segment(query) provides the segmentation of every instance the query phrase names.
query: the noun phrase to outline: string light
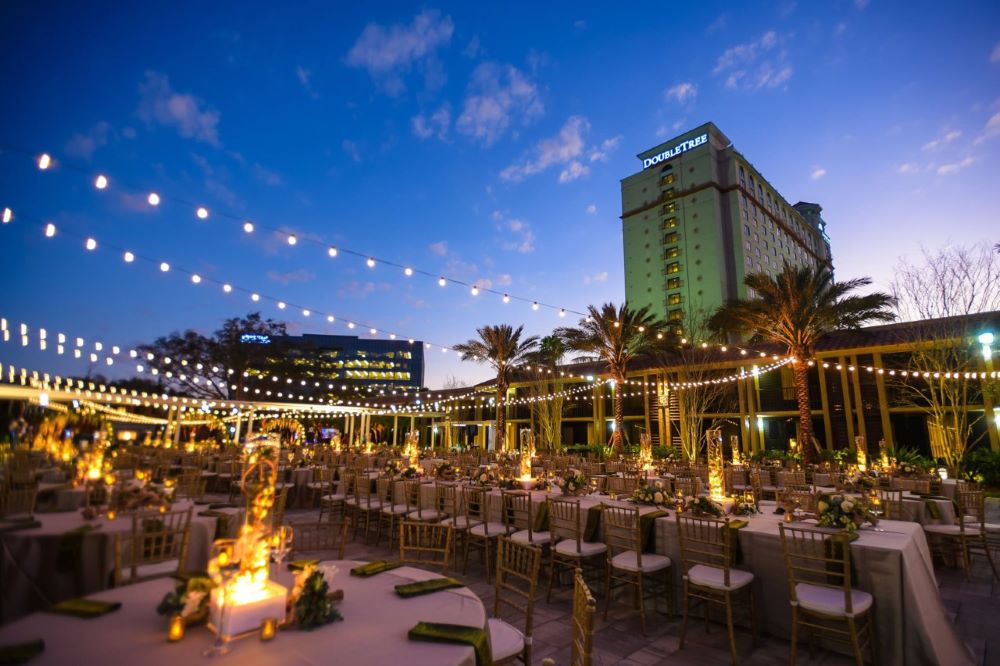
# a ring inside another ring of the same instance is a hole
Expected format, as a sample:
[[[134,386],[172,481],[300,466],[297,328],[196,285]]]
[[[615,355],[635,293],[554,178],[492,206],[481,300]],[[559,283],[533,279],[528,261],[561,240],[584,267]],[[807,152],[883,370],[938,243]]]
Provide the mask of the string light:
[[[103,190],[107,188],[108,184],[108,180],[106,176],[102,175],[98,175],[95,179],[94,186],[99,190]]]
[[[5,224],[9,223],[13,219],[13,215],[12,210],[8,207],[4,207],[2,215],[2,223]]]
[[[248,234],[254,232],[254,225],[252,221],[248,220],[243,223],[243,230]]]
[[[155,192],[150,192],[147,198],[148,203],[152,206],[158,206],[160,203],[160,196]]]
[[[165,262],[161,262],[159,266],[161,272],[167,272],[171,269],[169,263]]]
[[[332,258],[333,258],[337,257],[338,253],[338,251],[336,247],[331,246],[328,250],[328,256]]]
[[[470,290],[470,291],[473,296],[477,296],[479,294],[479,290],[478,286],[474,285],[473,285]]]
[[[441,287],[445,287],[447,283],[446,279],[444,277],[440,277],[438,280],[438,285]]]
[[[132,263],[135,259],[135,255],[130,251],[125,251],[123,255],[123,260],[127,263]]]
[[[376,264],[375,259],[370,257],[366,260],[366,265],[370,268],[374,268]]]
[[[409,267],[405,267],[407,268],[404,268],[404,274],[408,277],[412,276],[413,274],[413,269]]]
[[[45,225],[44,235],[50,238],[54,236],[56,232],[56,228],[54,224],[50,223]]]
[[[97,247],[97,241],[92,238],[87,238],[85,244],[85,248],[90,251],[94,251]]]
[[[287,239],[288,244],[294,247],[297,243],[297,238],[294,234],[290,234]]]
[[[209,214],[207,208],[203,207],[197,207],[196,214],[198,218],[203,220],[208,218]]]
[[[199,284],[202,280],[202,278],[197,274],[192,274],[191,279],[192,283],[197,284]]]
[[[51,156],[47,153],[43,153],[38,157],[37,165],[40,170],[44,170],[48,169],[51,165],[52,161]]]
[[[510,297],[507,293],[503,294],[502,300],[504,304],[508,304],[510,301]]]

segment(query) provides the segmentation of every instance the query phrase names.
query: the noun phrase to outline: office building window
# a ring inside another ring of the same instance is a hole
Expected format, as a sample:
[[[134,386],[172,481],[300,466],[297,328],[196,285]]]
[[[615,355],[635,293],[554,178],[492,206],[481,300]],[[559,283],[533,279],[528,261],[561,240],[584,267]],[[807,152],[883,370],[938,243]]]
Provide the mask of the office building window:
[[[665,229],[673,229],[678,227],[678,221],[676,217],[671,217],[664,220],[663,227]]]
[[[675,195],[675,191],[673,187],[666,189],[664,192],[664,197],[669,200],[669,199],[673,199]]]
[[[665,235],[663,240],[665,244],[676,243],[679,241],[679,232],[670,232]]]
[[[682,301],[682,295],[678,293],[674,293],[669,295],[667,301],[667,305],[679,305]]]
[[[665,254],[665,259],[670,259],[677,258],[680,254],[680,250],[678,246],[671,246],[666,249]]]
[[[665,270],[667,274],[671,274],[680,272],[680,266],[679,262],[674,262],[667,265]]]
[[[668,322],[677,322],[683,320],[683,310],[679,309],[672,309],[668,314]]]
[[[749,225],[744,224],[745,235],[746,234],[749,238],[749,236],[751,232],[749,226]]]
[[[676,202],[669,202],[664,204],[662,208],[662,214],[671,214],[676,212]]]
[[[681,285],[681,280],[677,277],[667,279],[667,289],[678,289]]]

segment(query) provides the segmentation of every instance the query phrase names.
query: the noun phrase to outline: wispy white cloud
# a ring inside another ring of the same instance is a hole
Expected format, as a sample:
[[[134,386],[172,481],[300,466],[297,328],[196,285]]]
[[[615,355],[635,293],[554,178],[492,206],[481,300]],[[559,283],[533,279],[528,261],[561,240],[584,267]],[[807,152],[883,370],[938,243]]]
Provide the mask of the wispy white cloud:
[[[512,276],[508,273],[503,273],[497,276],[496,284],[499,286],[507,286],[511,285],[513,281]]]
[[[720,55],[713,71],[713,76],[725,75],[725,87],[735,90],[757,90],[780,87],[786,84],[795,70],[788,60],[788,55],[775,31],[768,31],[758,39],[729,48]]]
[[[855,6],[860,10],[865,10],[870,3],[870,0],[854,0]]]
[[[181,93],[174,91],[165,75],[152,71],[146,71],[144,80],[139,86],[140,102],[137,112],[138,116],[149,125],[157,124],[175,129],[181,137],[194,139],[214,146],[220,146],[218,131],[220,112],[206,106],[202,100],[189,93]]]
[[[229,174],[226,168],[218,168],[212,165],[207,158],[198,154],[191,154],[192,159],[201,170],[204,177],[204,187],[208,192],[229,206],[234,207],[243,207],[243,202],[226,184],[229,179]]]
[[[446,256],[448,251],[447,241],[440,241],[430,245],[429,248],[435,255],[440,256]]]
[[[587,168],[577,161],[584,154],[585,142],[584,135],[590,128],[589,120],[581,116],[572,116],[566,122],[555,137],[544,139],[531,149],[529,156],[521,163],[510,165],[501,172],[500,176],[502,180],[517,182],[522,180],[526,177],[540,173],[555,165],[574,162],[578,165],[572,168],[578,173]]]
[[[673,99],[681,103],[691,100],[693,101],[697,95],[697,85],[691,82],[681,82],[667,89],[664,93],[665,98],[669,100]]]
[[[591,203],[593,204],[589,204],[586,208],[586,212],[591,215],[596,214],[597,210],[597,208],[596,204]]]
[[[990,117],[980,135],[975,139],[974,144],[978,145],[986,141],[994,138],[1000,135],[1000,111]]]
[[[443,141],[447,141],[451,118],[451,112],[450,105],[446,102],[429,116],[423,114],[419,114],[411,119],[411,127],[414,134],[421,139],[428,139],[436,135],[439,140]]]
[[[500,236],[500,245],[503,250],[524,253],[534,252],[535,246],[535,235],[529,223],[522,219],[504,215],[501,211],[497,210],[491,214],[491,218],[496,224],[496,229]],[[488,260],[487,264],[492,267],[492,260]]]
[[[66,151],[68,155],[88,161],[92,159],[94,152],[108,143],[114,132],[110,124],[101,120],[85,132],[74,134],[67,144]]]
[[[386,27],[376,23],[368,23],[346,56],[346,62],[351,66],[365,69],[380,88],[392,97],[402,94],[406,88],[403,77],[415,65],[421,66],[426,78],[436,80],[441,78],[440,64],[433,59],[434,51],[449,44],[454,30],[454,24],[449,16],[443,16],[438,10],[426,9],[414,17],[410,25],[396,24]]]
[[[922,148],[923,151],[933,151],[947,144],[952,142],[960,137],[962,133],[958,130],[951,130],[946,132],[938,138],[928,142]]]
[[[342,142],[342,150],[355,162],[361,162],[362,159],[359,145],[354,141],[345,138]]]
[[[603,140],[599,145],[591,147],[588,151],[588,157],[591,162],[600,161],[606,161],[609,154],[617,149],[620,145],[622,137],[623,136],[619,135],[614,137]]]
[[[300,84],[311,97],[318,98],[318,94],[312,84],[312,72],[308,69],[298,64],[295,69],[296,77]]]
[[[728,24],[729,18],[727,14],[722,14],[706,27],[706,32],[710,34],[720,31],[726,28]]]
[[[536,84],[526,75],[512,65],[503,65],[493,62],[481,63],[473,72],[461,112],[454,125],[458,132],[470,137],[486,146],[491,145],[501,138],[513,123],[527,124],[544,113],[544,106]]]
[[[921,169],[920,165],[910,162],[900,164],[896,168],[896,172],[902,174],[907,174],[918,173]]]
[[[574,160],[567,166],[560,171],[558,182],[561,183],[567,183],[589,174],[590,170],[588,166],[586,166],[579,162]]]
[[[817,166],[812,169],[810,176],[812,180],[819,180],[823,178],[827,175],[827,170],[821,166]]]
[[[588,275],[583,278],[583,284],[588,285],[595,283],[606,282],[610,274],[606,271],[601,271],[592,275]]]
[[[974,159],[970,155],[958,162],[945,164],[938,167],[936,171],[938,175],[948,175],[956,173],[970,166],[974,163]]]
[[[283,184],[283,180],[280,174],[274,171],[269,169],[258,163],[254,163],[252,170],[255,178],[266,185],[273,187],[277,187]]]
[[[990,55],[990,63],[1000,63],[1000,43],[997,43],[994,47]]]
[[[316,277],[316,274],[306,269],[296,269],[295,271],[283,272],[272,270],[268,270],[266,274],[268,279],[286,286],[293,283],[305,283],[313,281]]]

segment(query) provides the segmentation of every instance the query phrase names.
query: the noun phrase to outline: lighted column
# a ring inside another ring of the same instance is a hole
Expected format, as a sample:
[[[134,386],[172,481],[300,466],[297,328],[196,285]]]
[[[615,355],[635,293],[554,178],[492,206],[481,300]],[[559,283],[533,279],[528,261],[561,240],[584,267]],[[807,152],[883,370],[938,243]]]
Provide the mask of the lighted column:
[[[711,498],[715,500],[721,500],[726,498],[723,443],[721,429],[711,429],[706,432],[709,481],[709,490]]]

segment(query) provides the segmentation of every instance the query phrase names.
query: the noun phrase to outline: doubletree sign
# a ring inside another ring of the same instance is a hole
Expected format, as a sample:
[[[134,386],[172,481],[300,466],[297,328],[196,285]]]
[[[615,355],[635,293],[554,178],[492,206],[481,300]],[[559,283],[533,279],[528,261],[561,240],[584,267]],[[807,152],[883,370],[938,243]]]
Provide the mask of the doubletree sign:
[[[270,336],[263,334],[246,333],[241,335],[240,341],[243,343],[256,344],[270,344],[271,342]]]
[[[681,142],[673,147],[651,157],[644,159],[643,168],[648,168],[661,162],[672,158],[680,154],[708,142],[708,134],[706,133],[692,139]]]

